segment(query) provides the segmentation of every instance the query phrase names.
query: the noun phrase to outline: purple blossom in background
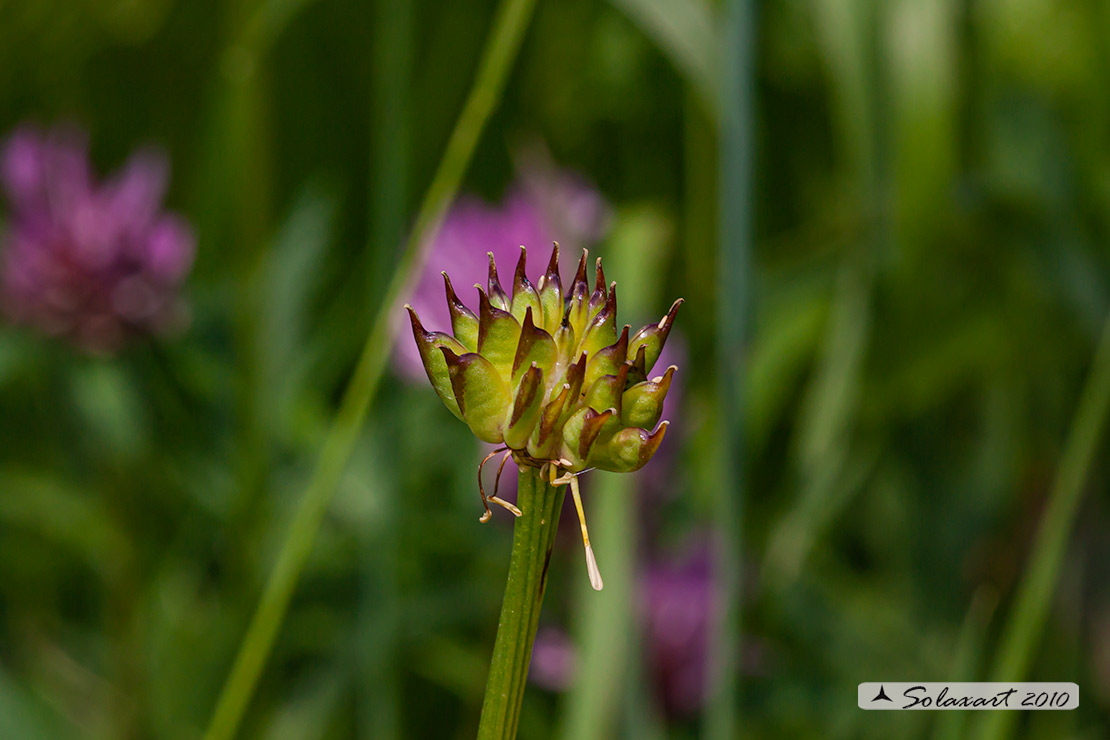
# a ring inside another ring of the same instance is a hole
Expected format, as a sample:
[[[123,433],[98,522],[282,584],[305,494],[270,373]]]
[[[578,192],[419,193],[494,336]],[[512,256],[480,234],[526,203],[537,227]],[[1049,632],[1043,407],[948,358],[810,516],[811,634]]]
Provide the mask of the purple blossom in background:
[[[509,281],[523,245],[530,249],[529,269],[538,274],[545,268],[552,242],[558,241],[564,254],[572,255],[603,237],[607,219],[607,206],[598,192],[587,182],[573,173],[545,168],[536,168],[525,173],[512,185],[500,206],[492,206],[473,196],[462,196],[450,209],[429,250],[423,271],[408,301],[431,330],[449,331],[450,323],[441,271],[449,273],[461,299],[476,306],[477,300],[471,286],[487,283],[488,253],[493,252],[504,281],[507,269]],[[404,311],[398,311],[398,339],[394,344],[395,363],[402,376],[415,382],[425,383],[426,375],[416,347],[403,329],[409,325]],[[562,260],[572,268],[576,260]]]
[[[569,636],[558,627],[541,627],[535,639],[529,673],[529,679],[535,684],[550,691],[561,692],[567,690],[572,684],[576,670],[577,656],[575,648]]]
[[[169,172],[165,157],[151,150],[136,152],[117,175],[101,183],[93,176],[83,135],[73,130],[60,128],[44,133],[27,127],[14,133],[0,153],[0,181],[11,207],[0,265],[0,305],[11,322],[35,327],[49,335],[66,337],[89,352],[111,352],[132,337],[159,333],[182,322],[185,312],[177,293],[191,266],[196,243],[187,224],[176,215],[160,210]]]
[[[668,713],[683,715],[696,713],[705,701],[709,643],[718,598],[714,580],[713,551],[710,545],[702,543],[693,547],[681,558],[654,562],[644,572],[641,583],[641,614],[647,662],[658,693]]]
[[[682,553],[657,558],[641,571],[639,582],[639,617],[645,666],[650,685],[670,716],[687,716],[700,711],[706,698],[708,662],[713,621],[718,607],[713,548],[703,539]],[[577,660],[575,646],[567,634],[557,627],[545,627],[536,637],[529,679],[535,684],[552,691],[565,691],[574,683]]]

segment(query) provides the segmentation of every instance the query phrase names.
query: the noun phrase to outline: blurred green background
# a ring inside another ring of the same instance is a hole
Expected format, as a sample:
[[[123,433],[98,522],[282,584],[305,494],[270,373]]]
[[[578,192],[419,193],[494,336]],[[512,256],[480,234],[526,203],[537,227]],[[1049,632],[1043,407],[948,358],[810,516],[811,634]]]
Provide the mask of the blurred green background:
[[[1108,372],[1091,371],[1110,298],[1110,4],[1098,0],[777,0],[750,7],[750,55],[731,55],[724,7],[701,0],[542,0],[461,188],[496,204],[519,173],[519,152],[536,147],[596,185],[612,214],[599,250],[622,289],[623,321],[644,323],[682,295],[682,404],[666,443],[669,460],[622,482],[595,473],[585,494],[607,591],[590,592],[570,516],[553,562],[541,629],[564,635],[578,667],[564,685],[533,685],[524,701],[521,738],[979,738],[987,731],[960,713],[867,713],[854,706],[859,681],[986,680],[1014,660],[1028,680],[1078,682],[1080,709],[1017,717],[1012,738],[1105,738],[1110,728],[1110,473],[1101,436]],[[495,3],[308,0],[0,0],[0,130],[72,121],[86,129],[98,171],[108,173],[144,142],[164,147],[174,166],[168,203],[194,224],[199,250],[187,288],[190,328],[97,358],[23,328],[0,327],[0,738],[196,738],[201,737],[407,234],[474,76]],[[247,712],[242,738],[471,738],[477,724],[512,536],[505,516],[481,527],[473,472],[484,451],[425,386],[385,377]],[[645,625],[644,573],[692,547],[720,541],[716,594],[742,593],[742,619],[699,636],[740,686],[738,694],[675,708]],[[1006,625],[1030,611],[1014,594],[1037,558],[1035,536],[1074,478],[1078,510],[1056,522],[1063,560],[1029,602],[1046,608],[1045,628],[1008,643]],[[744,372],[719,378],[720,321],[742,310]],[[720,255],[741,256],[738,274],[718,272]],[[740,426],[740,447],[721,446],[730,420]],[[739,127],[720,123],[729,105],[739,105]]]

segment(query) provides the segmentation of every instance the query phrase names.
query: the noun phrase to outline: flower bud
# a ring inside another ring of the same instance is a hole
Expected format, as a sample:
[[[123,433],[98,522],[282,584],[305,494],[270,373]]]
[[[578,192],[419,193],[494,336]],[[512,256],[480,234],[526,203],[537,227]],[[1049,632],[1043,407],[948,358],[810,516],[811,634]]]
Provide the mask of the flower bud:
[[[587,256],[584,252],[569,292],[565,295],[559,278],[557,243],[545,273],[535,287],[527,277],[527,250],[522,247],[509,296],[503,289],[491,254],[487,288],[478,287],[478,311],[474,313],[460,301],[446,273],[444,282],[453,335],[426,331],[414,311],[409,308],[414,337],[430,382],[449,410],[464,421],[481,441],[505,445],[521,464],[540,466],[549,463],[571,475],[592,467],[625,473],[643,467],[658,447],[667,425],[664,421],[654,432],[675,368],[653,380],[646,379],[665,342],[681,299],[659,323],[643,328],[631,338],[628,325],[618,335],[616,283],[607,285],[599,259],[592,294],[586,279]]]

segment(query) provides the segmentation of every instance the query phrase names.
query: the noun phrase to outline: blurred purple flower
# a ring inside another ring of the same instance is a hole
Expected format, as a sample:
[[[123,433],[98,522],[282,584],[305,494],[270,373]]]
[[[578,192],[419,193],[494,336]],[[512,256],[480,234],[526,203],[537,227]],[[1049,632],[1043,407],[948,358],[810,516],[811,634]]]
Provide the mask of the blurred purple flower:
[[[13,323],[33,326],[48,334],[65,337],[86,350],[100,353],[113,351],[130,337],[159,333],[183,320],[184,310],[177,293],[192,264],[195,240],[187,224],[177,216],[160,210],[169,172],[163,155],[149,149],[134,154],[118,175],[99,183],[90,169],[84,137],[74,130],[59,128],[46,133],[25,127],[15,132],[0,153],[0,182],[11,206],[0,278],[0,306]]]
[[[567,690],[573,682],[576,669],[577,657],[576,650],[569,636],[562,630],[556,627],[542,627],[535,638],[529,674],[529,679],[535,684],[550,691],[561,692]]]
[[[472,196],[460,197],[448,213],[429,250],[423,271],[408,301],[431,330],[450,331],[450,323],[441,271],[448,272],[464,303],[471,287],[476,283],[486,285],[489,252],[493,253],[505,279],[505,266],[516,265],[521,244],[532,250],[531,270],[539,274],[547,261],[547,249],[557,240],[564,254],[574,254],[581,248],[603,237],[607,219],[607,206],[595,188],[576,174],[549,168],[536,168],[526,172],[512,185],[500,206],[494,206]],[[416,347],[403,329],[409,325],[404,311],[398,311],[398,339],[394,344],[395,365],[402,376],[414,382],[426,383],[426,375]],[[564,266],[574,267],[574,260],[563,260]]]
[[[718,596],[714,581],[713,548],[702,540],[679,558],[655,562],[646,569],[641,582],[641,612],[648,665],[664,707],[671,714],[685,715],[699,711],[705,699],[707,664],[712,623],[717,610]]]
[[[701,710],[706,697],[707,671],[713,620],[718,608],[718,594],[714,579],[714,550],[704,537],[684,552],[656,559],[642,571],[639,581],[639,620],[648,679],[666,712],[673,716],[687,716]],[[566,633],[556,627],[545,627],[538,635],[534,645],[530,681],[551,691],[565,691],[573,683],[577,660],[575,646]]]

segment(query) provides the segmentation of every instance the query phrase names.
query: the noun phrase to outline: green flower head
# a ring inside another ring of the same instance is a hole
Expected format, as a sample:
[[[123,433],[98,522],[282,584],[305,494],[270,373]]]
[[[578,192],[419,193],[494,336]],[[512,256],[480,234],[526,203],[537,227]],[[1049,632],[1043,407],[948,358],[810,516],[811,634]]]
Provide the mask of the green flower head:
[[[520,516],[518,508],[494,495],[487,498],[481,482],[481,466],[499,451],[512,456],[518,465],[540,468],[555,486],[569,483],[580,521],[590,582],[599,591],[603,584],[590,542],[576,476],[589,468],[628,473],[643,467],[659,447],[669,423],[659,419],[676,367],[670,366],[663,375],[648,379],[659,357],[682,299],[677,300],[661,320],[631,335],[627,324],[618,333],[616,319],[616,282],[607,286],[599,258],[593,292],[587,282],[587,252],[583,254],[569,292],[564,292],[559,274],[559,251],[556,243],[545,274],[533,285],[526,276],[527,251],[523,246],[509,295],[501,287],[493,255],[489,254],[488,289],[477,286],[479,301],[477,315],[458,299],[448,275],[443,272],[453,334],[426,331],[412,307],[407,305],[416,342],[429,379],[443,403],[483,441],[503,446],[479,464],[478,477],[485,522],[492,516],[487,502],[495,502]]]
[[[663,319],[630,335],[629,325],[618,331],[616,283],[606,286],[601,260],[597,260],[595,286],[591,293],[587,280],[587,255],[584,251],[569,291],[564,291],[559,276],[559,251],[556,243],[546,272],[534,285],[526,275],[527,251],[523,246],[509,294],[502,289],[491,253],[487,290],[478,285],[478,310],[476,314],[460,301],[446,272],[444,278],[453,334],[426,331],[414,310],[408,306],[414,335],[428,377],[443,403],[483,441],[506,446],[520,464],[552,463],[569,474],[593,468],[628,473],[643,467],[659,447],[669,422],[658,423],[675,368],[671,366],[663,375],[649,379],[682,301],[677,299]]]

